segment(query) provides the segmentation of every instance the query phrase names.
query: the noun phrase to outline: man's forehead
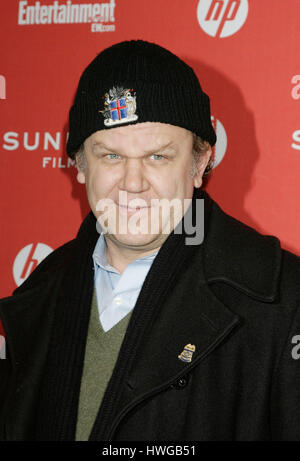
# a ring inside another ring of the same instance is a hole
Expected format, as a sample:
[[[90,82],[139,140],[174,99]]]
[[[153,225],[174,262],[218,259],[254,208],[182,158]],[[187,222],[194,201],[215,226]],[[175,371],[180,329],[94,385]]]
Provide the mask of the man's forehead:
[[[182,128],[167,124],[155,122],[146,122],[138,124],[129,125],[122,127],[117,127],[107,130],[101,130],[94,133],[90,136],[91,141],[93,145],[104,145],[111,144],[115,142],[121,142],[129,137],[129,136],[154,145],[172,145],[176,144],[176,141],[181,139],[189,134],[188,130]]]

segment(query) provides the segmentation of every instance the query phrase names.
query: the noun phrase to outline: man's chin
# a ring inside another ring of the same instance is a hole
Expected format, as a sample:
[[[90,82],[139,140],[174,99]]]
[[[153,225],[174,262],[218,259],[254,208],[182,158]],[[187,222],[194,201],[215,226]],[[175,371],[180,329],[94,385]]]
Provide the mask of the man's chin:
[[[129,234],[131,233],[123,234],[110,234],[108,233],[104,235],[109,239],[118,244],[122,246],[130,248],[134,248],[142,250],[148,250],[150,245],[153,244],[153,248],[155,248],[162,244],[163,239],[163,235],[159,234]]]

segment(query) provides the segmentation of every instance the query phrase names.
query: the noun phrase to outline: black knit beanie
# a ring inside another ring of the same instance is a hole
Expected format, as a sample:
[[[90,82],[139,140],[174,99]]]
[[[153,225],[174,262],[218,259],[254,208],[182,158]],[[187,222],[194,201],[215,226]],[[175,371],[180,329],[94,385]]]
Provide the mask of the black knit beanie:
[[[211,123],[209,96],[204,93],[192,68],[175,55],[166,49],[156,44],[140,40],[134,40],[118,43],[104,50],[90,63],[81,76],[73,105],[70,110],[69,119],[69,135],[67,145],[67,153],[72,158],[85,139],[98,130],[109,129],[119,126],[145,122],[161,122],[185,128],[196,134],[213,146],[216,141],[216,135]]]

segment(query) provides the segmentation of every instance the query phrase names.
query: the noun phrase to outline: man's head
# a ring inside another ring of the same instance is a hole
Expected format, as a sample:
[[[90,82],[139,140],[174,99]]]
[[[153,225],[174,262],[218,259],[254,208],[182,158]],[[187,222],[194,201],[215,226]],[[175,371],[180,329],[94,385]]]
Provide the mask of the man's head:
[[[116,44],[100,53],[85,70],[81,77],[73,106],[70,111],[70,130],[67,148],[69,156],[76,159],[78,174],[77,178],[80,183],[85,183],[91,208],[97,218],[101,215],[97,208],[97,203],[104,198],[112,199],[117,204],[124,203],[118,193],[123,192],[127,193],[127,201],[134,199],[142,199],[150,207],[152,199],[192,199],[194,187],[201,187],[203,174],[209,172],[212,167],[212,147],[217,140],[211,123],[209,98],[202,90],[198,80],[191,67],[169,51],[155,44],[138,40]],[[109,237],[125,244],[148,247],[155,243],[159,247],[159,241],[166,239],[160,235],[166,223],[163,218],[157,234],[122,236],[115,232]],[[129,218],[128,209],[125,218]]]
[[[202,176],[211,156],[211,147],[207,144],[203,144],[204,150],[199,155],[196,162],[193,152],[195,141],[194,135],[188,130],[168,124],[153,122],[145,122],[140,124],[117,127],[110,131],[106,130],[100,130],[94,133],[85,140],[83,147],[76,156],[78,172],[77,178],[80,183],[85,184],[90,205],[97,219],[105,209],[96,208],[101,200],[108,199],[117,204],[117,208],[111,208],[111,213],[117,211],[116,217],[111,220],[119,230],[120,221],[118,221],[119,205],[136,205],[130,201],[139,199],[137,205],[152,207],[152,214],[155,208],[154,200],[168,200],[158,216],[151,215],[151,208],[143,215],[149,226],[144,234],[138,235],[128,232],[125,236],[109,228],[111,234],[110,238],[116,239],[124,244],[141,246],[153,244],[157,247],[164,241],[167,235],[161,235],[163,230],[171,222],[172,229],[174,224],[174,209],[170,207],[170,213],[168,213],[168,203],[175,199],[179,199],[182,203],[192,197],[194,187],[200,187],[202,183]],[[160,220],[156,233],[152,234],[150,225],[154,226],[154,220]],[[130,218],[131,214],[127,214],[126,219]]]

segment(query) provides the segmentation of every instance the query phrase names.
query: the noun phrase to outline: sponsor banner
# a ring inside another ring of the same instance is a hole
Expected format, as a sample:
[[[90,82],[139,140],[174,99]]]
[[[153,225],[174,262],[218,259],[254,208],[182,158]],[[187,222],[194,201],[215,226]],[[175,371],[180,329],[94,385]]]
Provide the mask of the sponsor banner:
[[[230,214],[263,232],[280,238],[282,247],[300,255],[300,214],[299,205],[300,144],[299,106],[300,96],[299,41],[300,0],[284,2],[237,0],[170,0],[147,2],[139,0],[18,0],[5,3],[5,14],[0,15],[1,62],[0,71],[0,151],[1,157],[0,180],[3,213],[0,232],[2,241],[0,296],[7,296],[29,276],[37,265],[56,247],[73,238],[89,209],[85,186],[77,182],[75,164],[66,154],[68,115],[82,71],[97,54],[107,47],[122,40],[143,39],[161,44],[177,54],[192,66],[211,102],[212,122],[217,134],[217,142],[213,149],[215,161],[213,170],[205,186],[214,199]],[[134,118],[135,95],[131,93],[102,104],[102,110],[110,106],[110,117],[105,118],[106,126],[121,126],[130,117]],[[131,90],[125,82],[111,81],[108,88],[120,87]]]

